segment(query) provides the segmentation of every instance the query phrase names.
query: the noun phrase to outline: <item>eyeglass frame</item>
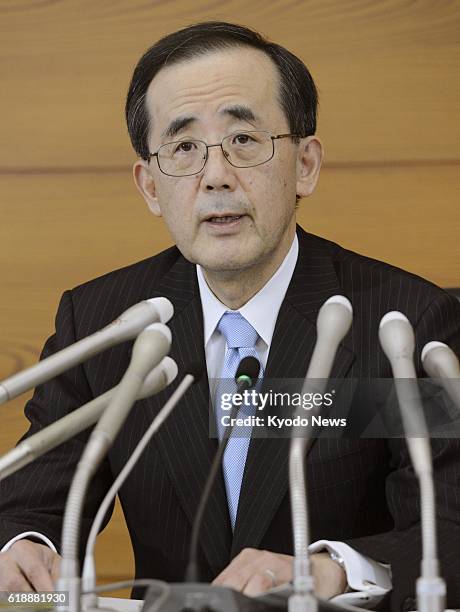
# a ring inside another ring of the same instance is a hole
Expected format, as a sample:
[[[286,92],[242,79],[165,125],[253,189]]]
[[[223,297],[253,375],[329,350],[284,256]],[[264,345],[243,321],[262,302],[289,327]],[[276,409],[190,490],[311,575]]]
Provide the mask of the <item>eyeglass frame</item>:
[[[275,149],[274,141],[280,139],[288,137],[295,137],[300,138],[300,135],[295,133],[289,133],[274,135],[265,130],[241,130],[223,137],[220,143],[213,144],[209,144],[199,139],[192,138],[181,141],[173,141],[161,145],[155,153],[149,153],[146,159],[147,163],[150,163],[152,157],[156,157],[159,170],[164,174],[176,178],[180,178],[188,176],[192,176],[200,173],[204,168],[209,157],[209,148],[220,146],[225,160],[234,167],[239,168],[250,168],[265,164],[274,157]],[[272,154],[267,160],[250,166],[237,166],[230,161],[222,146],[223,141],[230,137],[242,134],[260,133],[260,131],[269,135],[272,143]],[[175,175],[169,174],[163,171],[160,165],[158,155],[161,148],[169,145],[184,142],[199,142],[205,145],[206,149],[206,155],[204,158],[203,166],[197,171],[189,174]]]

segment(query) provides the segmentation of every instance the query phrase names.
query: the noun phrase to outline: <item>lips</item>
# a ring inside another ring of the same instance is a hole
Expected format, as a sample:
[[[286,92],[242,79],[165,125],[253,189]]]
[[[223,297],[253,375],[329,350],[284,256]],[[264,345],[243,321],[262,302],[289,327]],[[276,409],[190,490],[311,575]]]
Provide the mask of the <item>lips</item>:
[[[212,217],[206,220],[209,221],[207,222],[224,224],[226,223],[235,221],[241,218],[241,214],[237,216],[232,216]]]
[[[214,223],[221,224],[230,223],[238,220],[245,215],[241,214],[227,213],[229,214],[209,215],[203,220],[210,223]]]

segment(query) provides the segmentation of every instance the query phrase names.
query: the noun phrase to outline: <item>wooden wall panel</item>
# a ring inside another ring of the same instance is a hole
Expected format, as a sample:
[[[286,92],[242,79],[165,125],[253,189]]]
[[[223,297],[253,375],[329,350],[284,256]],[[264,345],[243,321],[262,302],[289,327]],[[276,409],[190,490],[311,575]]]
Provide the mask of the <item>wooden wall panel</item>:
[[[0,5],[0,77],[2,82],[0,152],[0,379],[34,362],[46,337],[52,332],[57,300],[64,289],[161,250],[172,243],[161,221],[151,216],[132,183],[130,167],[134,158],[124,126],[123,103],[131,71],[141,53],[161,35],[192,22],[208,19],[231,20],[254,27],[299,55],[311,69],[321,92],[319,131],[327,153],[317,193],[300,203],[299,220],[306,229],[337,241],[347,247],[416,272],[443,286],[460,286],[459,255],[459,190],[460,7],[458,2],[391,0],[270,0],[243,1],[185,0],[4,0]],[[98,544],[98,571],[104,582],[132,574],[132,553],[119,507]],[[24,397],[2,409],[3,426],[0,431],[0,453],[10,447],[27,425],[21,413]]]
[[[460,174],[458,164],[433,165],[429,163],[406,167],[390,166],[342,168],[325,168],[314,195],[300,203],[298,219],[304,228],[335,241],[350,249],[393,264],[425,277],[443,287],[460,286],[460,217],[458,205],[460,192]]]
[[[207,19],[235,20],[259,29],[299,55],[309,66],[318,83],[321,93],[320,131],[327,144],[329,161],[347,164],[352,161],[458,159],[459,118],[458,113],[460,58],[459,49],[460,7],[457,2],[390,0],[364,0],[344,2],[337,0],[292,1],[288,0],[246,2],[239,0],[224,2],[177,0],[159,2],[140,0],[122,0],[111,2],[86,0],[19,2],[8,0],[0,5],[1,68],[3,117],[15,116],[1,127],[0,168],[118,166],[132,159],[123,119],[123,103],[131,71],[141,53],[161,35],[195,21]]]

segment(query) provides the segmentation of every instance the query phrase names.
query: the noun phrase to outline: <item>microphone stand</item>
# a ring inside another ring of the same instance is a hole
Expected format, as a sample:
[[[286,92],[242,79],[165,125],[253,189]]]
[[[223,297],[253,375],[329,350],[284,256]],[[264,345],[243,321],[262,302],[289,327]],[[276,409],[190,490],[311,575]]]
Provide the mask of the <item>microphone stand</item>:
[[[405,315],[395,310],[386,314],[380,322],[379,335],[381,345],[391,365],[396,387],[396,391],[403,423],[406,441],[411,459],[420,487],[422,546],[421,576],[417,579],[416,588],[418,612],[444,612],[446,588],[445,581],[439,576],[439,563],[437,555],[436,509],[434,483],[432,471],[432,458],[430,441],[417,382],[417,376],[413,361],[415,341],[413,329]]]
[[[311,572],[308,548],[309,542],[309,524],[306,481],[305,456],[311,441],[312,428],[310,419],[308,428],[295,427],[291,439],[289,459],[289,478],[294,547],[293,580],[293,594],[289,597],[288,608],[289,612],[318,612],[318,601],[314,593],[314,581]],[[319,310],[317,322],[317,339],[302,390],[302,395],[309,393],[324,393],[339,344],[348,332],[352,319],[352,308],[348,299],[341,295],[329,298]],[[296,411],[296,417],[304,416],[301,404]]]

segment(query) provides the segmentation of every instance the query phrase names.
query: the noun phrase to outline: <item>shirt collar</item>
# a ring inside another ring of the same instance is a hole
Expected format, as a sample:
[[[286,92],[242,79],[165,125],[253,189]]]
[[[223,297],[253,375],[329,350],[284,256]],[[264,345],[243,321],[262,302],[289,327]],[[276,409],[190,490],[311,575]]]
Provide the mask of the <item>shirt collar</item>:
[[[251,324],[265,343],[270,346],[279,310],[283,301],[297,262],[299,248],[297,234],[294,239],[289,251],[280,266],[266,284],[245,304],[237,311]],[[206,347],[212,335],[215,331],[218,323],[223,314],[228,311],[235,312],[230,309],[217,298],[210,289],[206,281],[201,266],[197,264],[197,275],[203,311],[204,327],[204,343]]]

